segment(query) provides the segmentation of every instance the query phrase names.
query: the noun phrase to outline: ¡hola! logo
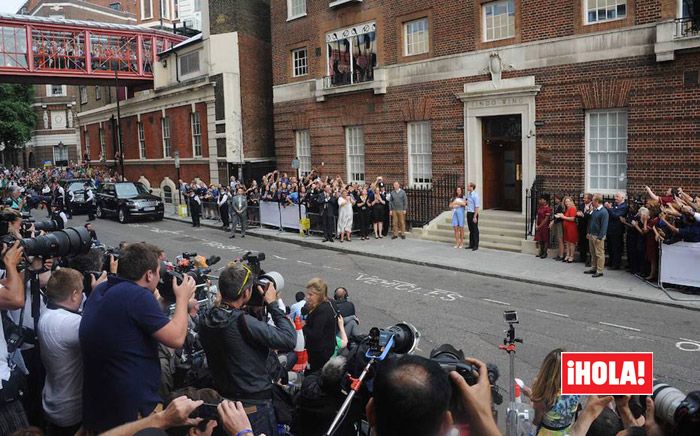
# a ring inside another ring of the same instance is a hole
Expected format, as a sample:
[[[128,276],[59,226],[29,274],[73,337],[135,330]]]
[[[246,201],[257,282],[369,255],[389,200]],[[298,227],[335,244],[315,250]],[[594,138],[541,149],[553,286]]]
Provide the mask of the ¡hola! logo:
[[[597,353],[579,352],[563,352],[561,360],[561,394],[566,395],[651,395],[653,387],[653,352],[601,352]]]

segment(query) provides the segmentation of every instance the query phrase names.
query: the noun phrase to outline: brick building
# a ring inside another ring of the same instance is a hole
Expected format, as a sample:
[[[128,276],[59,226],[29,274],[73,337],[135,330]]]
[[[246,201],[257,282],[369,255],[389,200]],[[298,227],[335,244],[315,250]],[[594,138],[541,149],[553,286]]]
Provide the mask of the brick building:
[[[416,0],[289,0],[271,2],[272,32],[274,127],[276,155],[281,168],[291,171],[290,161],[298,155],[304,172],[313,168],[354,181],[373,180],[378,174],[416,187],[455,172],[478,184],[486,208],[524,212],[526,191],[537,178],[548,189],[560,191],[639,192],[646,183],[656,188],[681,185],[700,192],[700,125],[698,73],[700,65],[698,25],[690,17],[700,15],[700,2],[673,0],[497,0],[445,0],[428,2]]]

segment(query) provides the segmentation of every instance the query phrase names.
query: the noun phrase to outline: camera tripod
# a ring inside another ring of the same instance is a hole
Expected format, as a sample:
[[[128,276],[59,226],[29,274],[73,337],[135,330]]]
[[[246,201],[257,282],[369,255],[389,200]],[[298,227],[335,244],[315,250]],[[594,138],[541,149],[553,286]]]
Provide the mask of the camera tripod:
[[[516,348],[516,343],[523,343],[522,339],[516,337],[515,329],[514,325],[519,322],[517,320],[513,321],[507,321],[510,327],[505,331],[506,335],[503,341],[503,345],[499,345],[499,349],[504,350],[509,356],[509,400],[506,418],[506,436],[520,436],[529,434],[520,431],[520,418],[517,404],[515,400],[515,372],[514,367]]]

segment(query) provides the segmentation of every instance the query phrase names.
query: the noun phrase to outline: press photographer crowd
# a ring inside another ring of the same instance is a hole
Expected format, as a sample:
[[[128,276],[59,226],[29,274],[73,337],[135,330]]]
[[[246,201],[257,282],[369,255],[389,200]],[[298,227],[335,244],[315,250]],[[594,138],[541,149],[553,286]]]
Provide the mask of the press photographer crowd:
[[[265,253],[251,252],[229,261],[214,276],[212,266],[223,260],[191,252],[180,253],[171,263],[161,248],[146,242],[124,242],[115,248],[101,244],[92,223],[70,228],[70,205],[59,179],[92,178],[84,190],[85,199],[91,198],[93,186],[119,177],[84,169],[49,172],[9,169],[0,172],[0,185],[7,190],[0,216],[1,266],[0,297],[3,325],[0,335],[0,435],[214,435],[435,435],[500,435],[499,421],[510,435],[700,435],[700,390],[687,393],[657,381],[651,397],[561,395],[561,348],[547,353],[531,386],[516,379],[512,367],[501,388],[497,366],[466,355],[448,343],[435,348],[425,358],[415,354],[421,334],[413,325],[404,322],[384,329],[364,325],[344,284],[331,291],[323,278],[314,278],[289,301],[282,274],[264,269]],[[247,215],[243,206],[267,198],[315,202],[323,218],[334,202],[339,206],[338,227],[343,220],[343,206],[352,214],[352,196],[359,195],[364,227],[361,238],[369,238],[371,221],[376,239],[382,237],[384,216],[391,210],[398,238],[406,231],[398,223],[407,207],[399,186],[389,195],[381,178],[370,186],[346,186],[342,180],[309,176],[300,182],[274,172],[260,184],[207,187],[182,183],[181,190],[193,199],[216,189],[222,220],[229,216],[225,208],[232,206],[235,214]],[[680,190],[656,199],[657,213],[627,222],[636,232],[666,238],[696,234],[699,203]],[[503,314],[508,331],[502,347],[515,359],[517,313],[509,311]],[[594,223],[605,206],[593,196],[590,221]],[[499,417],[495,407],[508,397],[507,415]],[[350,230],[341,228],[340,240],[351,240]],[[605,233],[599,228],[590,239],[602,239]],[[227,202],[233,188],[241,198]],[[326,240],[336,237],[330,227]]]

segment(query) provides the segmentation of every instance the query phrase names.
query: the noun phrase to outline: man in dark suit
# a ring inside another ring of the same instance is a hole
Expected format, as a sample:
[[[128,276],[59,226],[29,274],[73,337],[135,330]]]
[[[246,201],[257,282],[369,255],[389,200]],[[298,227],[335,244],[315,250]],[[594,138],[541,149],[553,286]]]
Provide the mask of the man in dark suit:
[[[323,192],[317,197],[317,201],[321,215],[324,234],[324,238],[323,242],[333,242],[334,228],[334,209],[333,202],[337,200],[335,198],[331,193],[331,189],[330,185],[326,185]]]
[[[607,232],[607,236],[610,259],[610,269],[615,270],[619,270],[621,266],[621,262],[623,246],[625,227],[620,220],[621,217],[626,217],[628,210],[628,205],[625,200],[625,193],[617,192],[614,197],[614,205],[607,202],[604,205],[609,214],[609,220]]]
[[[577,216],[579,240],[578,243],[578,248],[581,260],[590,268],[590,259],[588,258],[589,252],[589,242],[587,238],[588,226],[592,209],[592,195],[586,192],[583,196],[583,201],[578,206]]]

